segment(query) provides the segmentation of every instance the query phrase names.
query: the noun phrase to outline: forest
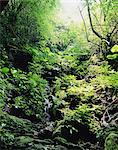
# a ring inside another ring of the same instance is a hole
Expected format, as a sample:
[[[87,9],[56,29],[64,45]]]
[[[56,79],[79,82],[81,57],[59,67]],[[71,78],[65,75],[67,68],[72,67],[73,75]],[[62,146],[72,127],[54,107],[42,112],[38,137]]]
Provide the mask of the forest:
[[[118,10],[118,0],[81,0],[82,6],[77,7],[81,20],[78,24],[71,20],[68,24],[66,21],[59,18],[59,11],[61,7],[60,0],[0,0],[0,150],[118,150]],[[70,0],[64,0],[69,3]]]

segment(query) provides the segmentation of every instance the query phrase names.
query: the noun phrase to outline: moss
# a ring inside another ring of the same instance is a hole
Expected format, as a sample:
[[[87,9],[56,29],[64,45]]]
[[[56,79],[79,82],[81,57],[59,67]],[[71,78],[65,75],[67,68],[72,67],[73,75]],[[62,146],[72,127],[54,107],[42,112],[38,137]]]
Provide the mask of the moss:
[[[0,112],[0,150],[17,150],[21,149],[28,150],[45,150],[43,149],[52,150],[66,150],[66,148],[60,145],[59,146],[55,145],[53,140],[47,139],[40,140],[39,136],[40,128],[36,126],[36,125],[29,121],[25,119],[15,117],[1,111]]]
[[[36,130],[36,126],[29,121],[25,119],[23,119],[13,116],[10,115],[1,111],[0,114],[0,123],[1,127],[7,130],[8,129],[15,133],[16,131],[17,133],[22,131],[23,132],[27,133],[28,132],[33,133],[33,130]]]
[[[14,144],[17,143],[18,139],[19,139],[19,142],[20,140],[22,144],[22,141],[25,142],[29,141],[29,139],[30,137],[25,138],[25,140],[22,140],[23,136],[22,138],[22,135],[28,135],[32,137],[33,137],[35,132],[35,134],[37,133],[37,129],[35,125],[30,122],[30,121],[18,118],[14,116],[12,116],[8,114],[1,111],[0,114],[0,136],[1,148],[3,145],[3,148],[10,146],[16,145]],[[20,138],[17,137],[21,136]]]
[[[33,142],[33,138],[32,138],[28,136],[21,136],[16,138],[17,142],[17,145],[21,147],[25,145],[29,144]]]

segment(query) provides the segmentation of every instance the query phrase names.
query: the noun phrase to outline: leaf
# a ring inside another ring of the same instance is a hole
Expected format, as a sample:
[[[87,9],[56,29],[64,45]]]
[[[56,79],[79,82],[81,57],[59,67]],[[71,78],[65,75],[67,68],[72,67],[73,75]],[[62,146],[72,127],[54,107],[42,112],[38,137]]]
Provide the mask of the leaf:
[[[70,129],[70,134],[72,134],[72,129]]]
[[[2,69],[2,73],[7,74],[9,73],[9,68],[5,67],[3,68]]]
[[[118,45],[114,45],[111,50],[112,53],[118,52]]]
[[[118,54],[114,54],[112,55],[108,55],[107,58],[113,60],[113,59],[117,59],[118,58]]]
[[[13,69],[15,70],[11,70],[11,72],[13,75],[17,73],[17,70]]]

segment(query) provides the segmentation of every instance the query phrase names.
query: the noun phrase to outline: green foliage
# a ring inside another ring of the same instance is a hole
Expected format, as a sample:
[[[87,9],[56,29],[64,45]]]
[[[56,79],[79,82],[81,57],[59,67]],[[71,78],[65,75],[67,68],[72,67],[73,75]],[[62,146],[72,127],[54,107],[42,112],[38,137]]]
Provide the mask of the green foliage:
[[[101,145],[102,150],[104,145],[106,149],[117,149],[117,133],[111,131],[111,122],[115,124],[117,120],[111,120],[109,123],[109,119],[116,115],[115,113],[117,108],[115,99],[117,98],[118,90],[118,73],[116,68],[118,55],[117,52],[118,45],[114,45],[111,49],[111,52],[107,53],[109,47],[104,39],[102,48],[90,45],[86,42],[85,35],[83,32],[83,26],[81,32],[78,28],[78,26],[72,25],[68,27],[56,22],[55,17],[53,13],[56,7],[56,0],[24,0],[10,0],[9,4],[6,8],[0,15],[0,67],[0,141],[2,149],[16,149],[39,150],[43,149],[54,150],[68,149],[70,145],[70,149],[99,149],[97,146]],[[95,2],[91,1],[91,5],[93,16],[97,13],[96,6],[100,8],[101,15],[106,14],[104,22],[102,16],[100,26],[103,27],[103,31],[96,26],[98,22],[96,17],[94,20],[96,31],[100,31],[103,36],[108,36],[111,26],[115,26],[115,22],[116,18],[113,9],[115,2],[113,1],[103,1],[102,3],[92,6]],[[105,51],[107,56],[107,60],[104,60],[103,53],[100,51]],[[102,119],[108,120],[107,125],[102,124]],[[110,107],[106,114],[106,110],[109,106],[109,103],[115,105]],[[23,71],[24,64],[27,70]],[[28,62],[26,62],[26,55],[28,58]],[[96,40],[93,35],[93,42]],[[115,38],[112,36],[112,43]],[[104,132],[104,125],[107,129]],[[96,139],[96,134],[98,135],[98,139]],[[22,58],[22,62],[18,60]],[[103,143],[99,142],[103,139]],[[100,13],[97,17],[100,18]],[[116,33],[114,29],[113,34]],[[104,117],[107,113],[109,115]]]
[[[114,45],[111,50],[112,53],[118,52],[118,45]]]
[[[108,75],[110,71],[110,66],[106,64],[107,65],[99,65],[101,66],[95,65],[89,65],[88,71],[89,69],[89,75],[94,75],[92,76],[97,75],[97,76],[102,75]]]
[[[103,75],[102,77],[102,75],[94,79],[92,79],[92,84],[94,85],[99,89],[100,88],[105,89],[106,87],[111,88],[118,89],[118,72],[113,72],[115,73],[112,73],[108,76]]]
[[[5,67],[3,68],[2,69],[2,73],[7,74],[9,72],[9,68]]]
[[[41,65],[41,69],[43,70],[46,69],[52,70],[50,69],[54,68],[54,64],[56,64],[57,58],[56,54],[52,53],[49,48],[44,45],[41,49],[41,51],[38,50],[40,49],[31,49],[31,53],[32,52],[34,51],[34,55],[33,60],[34,58],[34,63],[38,64],[36,65]]]
[[[91,110],[87,105],[83,104],[84,105],[80,106],[75,110],[66,110],[68,111],[64,113],[66,113],[66,117],[65,115],[66,119],[72,120],[70,119],[75,120],[77,120],[78,122],[82,122],[86,123],[84,124],[89,123],[90,119],[89,121],[90,118],[88,118],[92,115],[91,112],[92,108]]]
[[[80,106],[79,106],[74,110],[67,109],[63,109],[62,112],[64,113],[64,117],[63,120],[58,121],[53,134],[55,135],[57,139],[63,143],[64,141],[66,145],[70,144],[68,142],[70,139],[67,138],[63,139],[64,133],[63,134],[63,129],[67,129],[66,133],[67,131],[68,133],[66,134],[69,134],[68,137],[69,135],[74,136],[75,133],[77,136],[75,140],[76,142],[78,139],[78,143],[80,138],[81,140],[81,131],[80,133],[81,127],[85,129],[87,133],[87,136],[88,136],[90,132],[96,133],[96,132],[100,127],[100,126],[97,121],[96,119],[95,121],[94,115],[94,111],[96,111],[96,109],[94,108],[90,108],[88,105],[84,104]],[[58,136],[62,137],[58,139]],[[89,137],[86,138],[88,138],[89,141]],[[78,138],[79,136],[79,140]]]
[[[107,137],[105,141],[105,150],[117,150],[118,148],[118,134],[112,133],[110,133]]]
[[[118,45],[114,45],[111,50],[112,54],[111,55],[107,55],[107,58],[110,60],[118,60],[118,53],[117,55],[118,49]]]
[[[20,0],[16,0],[14,1],[10,0],[9,3],[8,8],[3,11],[4,12],[0,14],[0,38],[0,44],[7,45],[17,46],[21,48],[22,47],[27,44],[35,44],[33,43],[38,42],[43,38],[45,38],[50,36],[50,31],[52,30],[48,29],[53,27],[49,27],[53,25],[49,24],[49,22],[50,18],[51,20],[52,10],[53,9],[56,2],[56,1],[49,0],[51,1],[46,1],[28,0],[24,0],[26,1]],[[7,30],[8,32],[5,31]]]
[[[30,72],[27,74],[26,74],[19,70],[16,70],[12,68],[11,71],[11,73],[7,74],[7,75],[6,79],[4,74],[3,72],[0,84],[1,88],[0,92],[1,98],[0,109],[2,109],[6,106],[4,105],[8,105],[9,109],[14,107],[16,109],[20,111],[19,109],[22,109],[22,111],[24,114],[24,116],[30,116],[34,115],[38,118],[41,119],[44,111],[44,105],[43,105],[46,94],[45,90],[47,83],[44,79],[41,78],[41,76],[35,73]],[[38,108],[37,106],[38,104]]]
[[[58,62],[57,62],[60,67],[65,71],[67,71],[74,67],[76,67],[76,61],[74,57],[73,56],[72,57],[70,53],[70,55],[65,54],[65,56],[63,53],[59,52],[58,58]]]
[[[118,61],[118,54],[114,54],[112,55],[108,55],[107,58],[111,60],[113,60],[117,59]]]
[[[0,109],[3,109],[6,104],[6,101],[8,101],[9,91],[10,91],[15,87],[10,83],[8,82],[7,78],[4,77],[4,73],[2,74],[0,73],[1,76],[0,81]]]

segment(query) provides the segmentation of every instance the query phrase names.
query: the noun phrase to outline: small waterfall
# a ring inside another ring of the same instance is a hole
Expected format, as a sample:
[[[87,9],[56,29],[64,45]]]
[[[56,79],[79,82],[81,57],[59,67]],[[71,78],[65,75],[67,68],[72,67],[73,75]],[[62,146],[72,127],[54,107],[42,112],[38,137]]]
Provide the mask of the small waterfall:
[[[50,99],[45,99],[45,104],[44,102],[45,108],[44,107],[45,114],[46,122],[50,121],[51,115],[50,117],[49,110],[51,108],[52,104],[49,100]]]
[[[52,106],[54,96],[53,96],[51,91],[51,87],[48,85],[46,88],[46,89],[48,96],[49,97],[45,98],[45,103],[44,101],[45,108],[44,109],[46,122],[50,121],[51,115],[50,117],[50,112],[49,112]]]

